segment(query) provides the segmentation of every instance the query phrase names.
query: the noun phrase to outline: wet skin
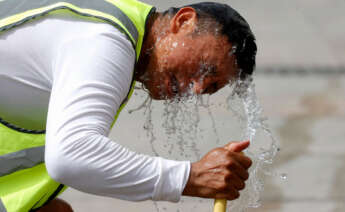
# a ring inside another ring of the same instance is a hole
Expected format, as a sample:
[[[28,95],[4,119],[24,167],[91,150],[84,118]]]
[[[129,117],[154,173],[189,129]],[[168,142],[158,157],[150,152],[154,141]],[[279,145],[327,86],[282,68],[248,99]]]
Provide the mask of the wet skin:
[[[193,8],[182,8],[174,17],[169,20],[163,17],[158,17],[152,25],[152,28],[162,28],[160,29],[151,29],[146,40],[146,44],[143,45],[143,52],[137,68],[140,69],[136,79],[141,82],[149,92],[152,99],[171,99],[177,96],[189,94],[212,94],[228,84],[230,80],[235,79],[238,73],[235,60],[235,56],[230,54],[232,47],[225,35],[215,35],[214,31],[196,33],[198,25],[198,18]]]

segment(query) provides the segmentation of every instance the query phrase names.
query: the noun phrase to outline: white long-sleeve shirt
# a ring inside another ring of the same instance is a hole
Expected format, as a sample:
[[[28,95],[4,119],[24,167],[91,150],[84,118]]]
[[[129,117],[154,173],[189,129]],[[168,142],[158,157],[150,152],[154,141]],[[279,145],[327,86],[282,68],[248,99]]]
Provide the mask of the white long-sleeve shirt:
[[[0,117],[7,121],[20,127],[31,129],[46,129],[46,144],[45,161],[48,172],[52,178],[66,185],[85,192],[122,199],[135,201],[148,199],[172,201],[178,201],[189,177],[190,162],[183,162],[168,160],[162,158],[145,156],[131,151],[111,140],[107,137],[116,112],[129,90],[133,73],[135,57],[135,52],[129,40],[116,28],[108,24],[77,19],[68,15],[51,15],[43,19],[30,22],[4,33],[0,33]]]

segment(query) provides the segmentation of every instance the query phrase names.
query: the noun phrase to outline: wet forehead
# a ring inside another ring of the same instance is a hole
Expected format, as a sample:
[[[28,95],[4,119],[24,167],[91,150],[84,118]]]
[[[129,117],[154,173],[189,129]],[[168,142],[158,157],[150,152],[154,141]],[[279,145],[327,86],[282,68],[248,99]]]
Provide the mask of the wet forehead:
[[[225,36],[209,36],[204,39],[204,42],[200,46],[202,53],[202,58],[201,62],[200,67],[208,71],[215,72],[219,74],[228,75],[234,74],[236,71],[236,60],[235,55],[232,54],[232,45],[228,41]]]
[[[226,36],[216,36],[209,34],[204,36],[196,46],[201,52],[202,50],[202,58],[212,60],[208,62],[210,62],[221,63],[228,62],[231,58],[232,45],[228,41],[228,40]]]

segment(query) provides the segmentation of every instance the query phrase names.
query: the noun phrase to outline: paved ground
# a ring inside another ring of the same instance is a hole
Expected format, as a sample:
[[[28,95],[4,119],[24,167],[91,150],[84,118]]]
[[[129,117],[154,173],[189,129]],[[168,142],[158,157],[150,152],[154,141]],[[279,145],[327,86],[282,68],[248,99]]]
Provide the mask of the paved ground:
[[[274,162],[277,173],[287,173],[289,178],[285,181],[278,177],[265,177],[265,190],[262,196],[262,207],[249,210],[255,212],[278,212],[301,211],[328,212],[345,212],[345,110],[345,74],[326,74],[327,70],[333,71],[345,66],[345,27],[345,20],[342,15],[345,10],[345,4],[344,0],[282,1],[269,0],[263,1],[250,1],[236,0],[221,2],[229,2],[247,18],[257,36],[259,46],[258,65],[258,70],[277,69],[277,67],[288,67],[287,72],[294,70],[294,74],[280,73],[271,74],[267,72],[257,74],[256,79],[257,94],[267,116],[274,135],[278,138],[282,150]],[[137,212],[156,211],[156,207],[163,211],[174,211],[187,212],[191,211],[206,212],[211,211],[212,202],[195,199],[186,199],[180,204],[161,204],[155,206],[151,201],[136,203],[127,202],[84,194],[70,189],[61,196],[71,203],[75,211],[94,211],[103,212],[114,211]],[[145,117],[141,111],[131,116],[124,111],[119,120],[120,125],[112,132],[111,137],[132,149],[147,154],[153,154],[148,139],[144,136],[145,132],[141,130]],[[234,122],[232,118],[228,118],[223,110],[218,108],[213,111],[221,143],[229,139],[236,138],[236,133],[230,134],[223,125],[233,126]],[[157,120],[161,119],[161,104],[155,104],[153,118]],[[214,143],[200,142],[200,152],[206,152]],[[133,108],[143,100],[138,94],[130,103],[129,108]],[[227,96],[225,91],[211,98],[215,102],[221,101]],[[204,132],[206,141],[214,138],[214,131]],[[157,4],[161,10],[167,8],[168,3],[161,1]],[[173,5],[180,5],[192,2],[175,0]],[[300,68],[310,70],[310,74],[299,73]],[[166,157],[179,158],[174,152],[172,155],[166,154]],[[203,112],[202,116],[207,123],[207,113]],[[322,74],[315,71],[322,67]],[[156,1],[146,1],[156,5]],[[164,156],[165,151],[160,149]],[[203,127],[208,126],[201,123]],[[158,130],[160,125],[156,124]]]

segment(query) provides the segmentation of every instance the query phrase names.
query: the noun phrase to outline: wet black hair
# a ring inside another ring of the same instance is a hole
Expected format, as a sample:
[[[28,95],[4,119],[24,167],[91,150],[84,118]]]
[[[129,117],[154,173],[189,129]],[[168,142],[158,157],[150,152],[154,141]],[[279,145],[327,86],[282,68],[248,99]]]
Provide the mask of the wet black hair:
[[[201,19],[207,16],[209,16],[222,26],[221,32],[228,37],[229,42],[235,47],[234,52],[240,72],[240,78],[244,79],[251,75],[255,69],[256,61],[255,62],[256,57],[257,47],[255,41],[255,37],[249,26],[247,22],[238,12],[228,5],[219,3],[211,2],[203,2],[199,3],[188,5],[178,8],[173,7],[164,12],[163,15],[175,15],[181,8],[186,7],[191,7],[195,9],[199,18]]]

